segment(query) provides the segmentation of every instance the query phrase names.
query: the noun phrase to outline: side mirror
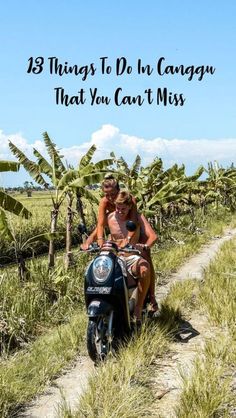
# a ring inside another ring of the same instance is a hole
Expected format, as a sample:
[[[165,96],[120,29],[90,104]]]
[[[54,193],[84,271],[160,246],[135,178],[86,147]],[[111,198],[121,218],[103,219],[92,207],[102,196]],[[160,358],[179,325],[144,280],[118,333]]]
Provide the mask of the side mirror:
[[[79,224],[77,228],[78,229],[78,233],[79,231],[82,235],[87,233],[87,229],[85,225],[83,224]]]
[[[137,227],[136,223],[132,222],[134,221],[128,220],[126,223],[126,227],[129,232],[131,232],[135,231]]]

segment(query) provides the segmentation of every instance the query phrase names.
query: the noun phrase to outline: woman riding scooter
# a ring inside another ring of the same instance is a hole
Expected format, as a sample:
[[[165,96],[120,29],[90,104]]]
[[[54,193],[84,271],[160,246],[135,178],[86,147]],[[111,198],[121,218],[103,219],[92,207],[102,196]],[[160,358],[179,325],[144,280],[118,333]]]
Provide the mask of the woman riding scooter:
[[[142,310],[144,301],[148,290],[150,286],[150,265],[145,256],[146,250],[152,246],[156,242],[157,236],[143,215],[137,215],[138,227],[135,231],[130,241],[133,246],[142,252],[141,256],[139,255],[128,255],[124,253],[123,257],[126,264],[127,271],[130,274],[134,281],[138,281],[138,298],[134,313],[137,322],[141,321]],[[128,232],[126,224],[129,219],[129,212],[132,206],[132,196],[126,191],[122,191],[118,193],[115,203],[116,210],[107,216],[107,222],[111,235],[111,240],[115,241],[118,247],[123,248],[127,243]],[[139,241],[140,231],[143,231],[147,237],[147,244],[137,244]]]
[[[107,175],[102,183],[102,191],[104,192],[104,196],[99,203],[97,227],[95,229],[87,239],[81,246],[82,250],[86,250],[92,242],[97,241],[99,246],[101,247],[104,241],[104,232],[107,221],[107,216],[111,213],[115,211],[115,201],[120,190],[119,183],[112,175]],[[158,310],[158,305],[155,296],[155,273],[150,253],[149,243],[150,237],[156,241],[157,236],[145,218],[141,215],[145,227],[141,228],[138,242],[140,243],[140,248],[145,246],[145,251],[143,251],[143,257],[149,262],[150,268],[150,286],[149,290],[151,307],[154,313]],[[137,210],[136,202],[133,196],[131,194],[132,204],[129,213],[129,219],[136,223],[137,223],[139,216]],[[135,232],[128,232],[127,238],[127,242],[133,243],[132,238]]]

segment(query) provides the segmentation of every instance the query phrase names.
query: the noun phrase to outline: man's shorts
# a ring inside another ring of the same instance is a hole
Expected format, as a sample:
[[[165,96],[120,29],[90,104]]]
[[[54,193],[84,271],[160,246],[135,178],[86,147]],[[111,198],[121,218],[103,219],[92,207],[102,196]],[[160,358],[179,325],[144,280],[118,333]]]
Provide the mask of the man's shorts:
[[[132,271],[132,267],[136,264],[136,262],[142,258],[141,256],[134,254],[136,255],[131,255],[126,257],[122,256],[118,257],[124,261],[127,271],[133,278],[137,280],[138,278],[138,277],[134,275]]]

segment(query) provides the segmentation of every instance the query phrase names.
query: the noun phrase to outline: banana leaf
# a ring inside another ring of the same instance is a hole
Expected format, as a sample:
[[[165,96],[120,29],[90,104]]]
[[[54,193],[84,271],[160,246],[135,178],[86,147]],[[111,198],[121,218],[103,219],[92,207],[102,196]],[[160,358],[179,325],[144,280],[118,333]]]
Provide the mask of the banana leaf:
[[[9,239],[13,241],[14,241],[14,236],[13,236],[9,226],[8,223],[7,217],[5,212],[0,208],[0,236],[5,237],[11,238]]]
[[[93,156],[96,150],[96,146],[94,145],[92,145],[85,155],[82,157],[80,161],[78,166],[78,170],[80,170],[85,167],[90,163]]]
[[[53,169],[52,167],[44,157],[34,148],[33,151],[34,154],[38,160],[38,164],[42,172],[47,175],[50,179],[52,179]]]
[[[21,250],[22,250],[32,244],[39,241],[48,242],[51,240],[54,240],[63,237],[63,235],[65,234],[56,232],[54,233],[45,233],[34,236],[30,238],[22,245]]]
[[[62,161],[63,156],[59,154],[59,152],[56,147],[56,146],[51,140],[47,132],[44,132],[43,135],[45,145],[50,156],[51,160],[55,167],[54,169],[55,171],[64,172],[66,171],[66,167],[64,165]]]
[[[29,219],[31,216],[31,212],[27,209],[18,201],[3,191],[0,190],[0,207],[16,215],[20,215],[26,219]]]
[[[16,156],[20,164],[22,164],[25,169],[35,181],[39,184],[45,186],[43,187],[47,187],[48,183],[45,180],[41,174],[41,172],[38,164],[28,159],[24,153],[20,150],[10,141],[9,142],[9,147],[14,155]]]
[[[15,172],[19,171],[20,165],[19,163],[12,161],[0,160],[0,172],[4,172],[11,171]]]

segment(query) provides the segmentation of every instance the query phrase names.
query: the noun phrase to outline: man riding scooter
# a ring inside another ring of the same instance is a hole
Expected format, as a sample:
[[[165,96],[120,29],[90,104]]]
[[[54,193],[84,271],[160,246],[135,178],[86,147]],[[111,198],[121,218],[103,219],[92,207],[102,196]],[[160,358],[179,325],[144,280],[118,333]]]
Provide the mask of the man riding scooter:
[[[132,204],[132,196],[126,191],[120,191],[115,200],[115,211],[111,213],[107,216],[107,224],[109,228],[111,236],[111,240],[115,241],[120,248],[124,247],[127,243],[128,231],[126,225],[127,220],[129,220],[129,215]],[[122,256],[126,264],[127,271],[130,275],[131,280],[138,281],[138,296],[136,306],[134,311],[134,315],[137,323],[141,323],[142,307],[150,285],[150,265],[144,257],[137,255],[127,255],[125,252]],[[129,241],[133,245],[144,253],[156,242],[157,236],[143,215],[137,215],[138,226],[135,232]],[[147,238],[146,244],[138,244],[141,233],[145,234]]]
[[[96,363],[106,358],[108,354],[117,348],[117,344],[141,326],[142,311],[146,306],[145,300],[150,282],[150,264],[141,256],[156,240],[156,235],[147,221],[142,215],[138,215],[138,222],[136,226],[129,218],[130,209],[132,205],[132,197],[128,192],[123,191],[118,193],[115,203],[115,211],[107,216],[107,224],[111,234],[108,240],[100,247],[95,243],[90,245],[88,251],[98,255],[94,257],[86,268],[84,288],[85,294],[85,302],[88,316],[87,337],[87,347],[90,358]],[[145,235],[146,244],[138,244],[140,232]],[[129,239],[129,232],[135,232]],[[139,248],[135,249],[135,243]],[[126,243],[130,241],[131,245]]]
[[[106,177],[102,183],[102,188],[104,195],[100,202],[98,212],[98,225],[85,242],[81,246],[82,250],[86,250],[92,242],[97,241],[99,246],[101,247],[104,241],[104,230],[107,223],[107,216],[116,210],[115,201],[120,191],[119,184],[115,178],[111,175]],[[157,240],[157,236],[143,215],[141,217],[143,226],[140,230],[139,241],[142,245],[139,247],[146,246],[146,249],[143,254],[143,257],[148,261],[150,269],[150,288],[149,288],[151,307],[153,312],[157,311],[158,307],[155,297],[155,273],[150,254],[150,246]],[[136,223],[137,223],[140,216],[137,211],[136,201],[132,195],[131,198],[131,202],[128,219]],[[133,234],[132,232],[128,232],[126,242],[131,242]]]

